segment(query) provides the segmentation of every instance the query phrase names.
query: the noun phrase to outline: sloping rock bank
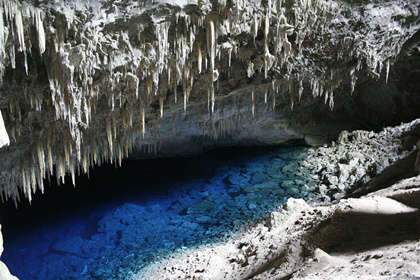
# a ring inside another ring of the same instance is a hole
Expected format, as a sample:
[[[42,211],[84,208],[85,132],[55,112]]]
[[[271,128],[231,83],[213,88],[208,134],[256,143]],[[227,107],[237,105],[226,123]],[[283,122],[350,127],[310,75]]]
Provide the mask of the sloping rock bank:
[[[147,268],[133,279],[345,279],[414,279],[420,276],[420,210],[420,176],[416,175],[407,179],[399,180],[389,186],[358,198],[346,198],[332,204],[318,201],[307,202],[297,199],[289,199],[284,208],[274,212],[268,217],[256,225],[245,228],[239,233],[225,242],[178,253]],[[341,182],[341,176],[346,176],[344,191],[337,197],[354,195],[350,183],[360,184],[358,190],[369,189],[369,184],[376,178],[395,172],[401,161],[418,154],[415,144],[420,138],[417,134],[418,122],[387,129],[377,134],[364,132],[343,133],[337,144],[314,150],[314,163],[309,168],[319,167],[317,176],[329,179],[331,183],[328,187],[333,188]],[[347,172],[333,173],[333,166],[340,167],[344,151],[361,154],[351,156],[350,161],[357,160],[359,168],[354,169],[348,177]],[[378,175],[368,172],[375,165]],[[414,175],[416,165],[414,161],[411,167]],[[334,181],[332,173],[338,178],[338,183]],[[408,148],[412,153],[403,151]],[[320,191],[320,197],[325,195]],[[361,184],[365,179],[367,183]]]

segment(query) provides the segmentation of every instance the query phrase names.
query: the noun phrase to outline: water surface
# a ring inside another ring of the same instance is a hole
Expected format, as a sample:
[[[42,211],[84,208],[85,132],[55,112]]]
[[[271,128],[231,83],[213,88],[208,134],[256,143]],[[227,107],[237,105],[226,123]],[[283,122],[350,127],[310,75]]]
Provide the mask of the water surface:
[[[86,176],[78,178],[76,189],[68,184],[59,187],[51,185],[44,196],[36,196],[31,206],[25,205],[16,211],[11,205],[2,206],[2,221],[6,248],[3,257],[12,272],[22,280],[97,279],[126,279],[146,265],[179,249],[219,241],[245,224],[254,222],[281,206],[290,197],[309,197],[311,187],[303,183],[302,174],[294,173],[294,165],[305,157],[306,147],[283,148],[223,150],[192,158],[134,161],[125,161],[120,169],[106,166],[92,170],[89,180]]]

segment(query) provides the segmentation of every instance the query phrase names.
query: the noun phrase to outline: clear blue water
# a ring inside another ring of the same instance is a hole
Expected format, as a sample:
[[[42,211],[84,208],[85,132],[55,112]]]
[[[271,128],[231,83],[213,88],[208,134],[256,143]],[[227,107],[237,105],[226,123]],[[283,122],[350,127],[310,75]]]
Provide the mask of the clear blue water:
[[[67,185],[59,187],[52,185],[44,196],[37,196],[31,206],[25,205],[16,210],[4,205],[2,220],[5,242],[5,251],[2,258],[14,274],[23,280],[96,279],[125,279],[153,261],[183,247],[192,247],[222,239],[245,224],[254,222],[281,206],[290,197],[307,197],[311,195],[308,186],[302,183],[302,174],[293,173],[295,164],[305,157],[306,149],[302,147],[250,150],[246,149],[214,152],[196,158],[136,161],[125,161],[122,169],[117,169],[107,166],[93,170],[89,180],[81,176],[77,181],[77,188]]]

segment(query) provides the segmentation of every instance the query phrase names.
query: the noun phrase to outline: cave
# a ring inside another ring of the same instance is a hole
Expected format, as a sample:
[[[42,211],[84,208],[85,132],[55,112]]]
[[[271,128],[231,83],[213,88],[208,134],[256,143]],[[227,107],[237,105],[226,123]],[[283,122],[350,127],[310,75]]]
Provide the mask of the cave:
[[[117,280],[196,279],[216,280],[269,279],[415,279],[420,277],[420,25],[420,3],[416,0],[361,1],[337,0],[32,0],[0,0],[0,280],[113,279]]]

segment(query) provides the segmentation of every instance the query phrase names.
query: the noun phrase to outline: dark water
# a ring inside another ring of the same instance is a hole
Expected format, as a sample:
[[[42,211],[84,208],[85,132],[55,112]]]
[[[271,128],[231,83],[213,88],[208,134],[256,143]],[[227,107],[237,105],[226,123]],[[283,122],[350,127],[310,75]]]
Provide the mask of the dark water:
[[[301,147],[289,148],[221,150],[193,158],[134,161],[125,161],[122,168],[116,169],[111,166],[104,166],[91,171],[90,179],[84,176],[78,178],[76,188],[68,184],[58,187],[51,183],[44,196],[36,196],[31,206],[23,205],[17,210],[11,205],[3,205],[0,210],[5,242],[5,251],[2,258],[12,272],[22,280],[93,279],[127,279],[146,265],[180,248],[197,246],[206,243],[221,240],[243,225],[258,220],[279,207],[290,197],[305,197],[310,196],[307,186],[297,183],[300,175],[292,173],[294,164],[305,157],[306,148]]]

